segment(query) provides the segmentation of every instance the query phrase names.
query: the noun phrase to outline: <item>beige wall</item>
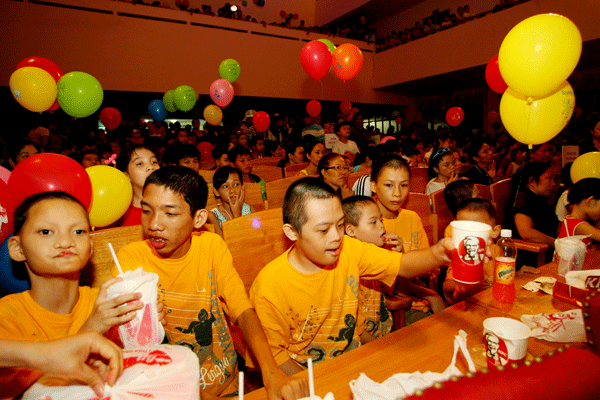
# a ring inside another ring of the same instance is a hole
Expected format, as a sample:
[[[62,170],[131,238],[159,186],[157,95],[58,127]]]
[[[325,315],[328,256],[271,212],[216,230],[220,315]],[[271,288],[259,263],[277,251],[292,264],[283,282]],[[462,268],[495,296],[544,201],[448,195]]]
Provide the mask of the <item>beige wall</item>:
[[[588,0],[568,1],[562,0],[538,0],[521,4],[494,14],[489,14],[484,17],[394,48],[375,55],[373,78],[373,87],[384,88],[391,85],[415,80],[475,66],[486,65],[493,56],[497,54],[505,35],[519,22],[531,16],[544,13],[556,13],[570,18],[579,28],[584,41],[600,38],[600,25],[595,18],[590,18],[591,15],[600,15],[600,0]]]
[[[372,89],[374,45],[347,40],[333,39],[336,45],[351,41],[365,50],[362,70],[357,77],[345,83],[338,79],[331,73],[320,81],[310,78],[301,67],[299,54],[306,42],[324,36],[304,32],[201,15],[192,15],[184,12],[111,1],[59,0],[62,3],[108,10],[108,14],[22,2],[0,1],[0,47],[3,61],[0,66],[0,86],[8,86],[8,79],[19,61],[31,56],[43,56],[55,62],[66,72],[83,71],[96,77],[106,90],[149,92],[164,92],[183,84],[192,86],[197,92],[207,94],[211,83],[219,78],[218,67],[222,59],[235,58],[241,65],[241,76],[234,85],[236,95],[249,96],[341,101],[347,99],[353,102],[397,104],[407,104],[409,100],[399,95]],[[170,22],[126,17],[119,13],[133,14],[176,21]],[[217,24],[237,31],[198,26],[192,24]]]

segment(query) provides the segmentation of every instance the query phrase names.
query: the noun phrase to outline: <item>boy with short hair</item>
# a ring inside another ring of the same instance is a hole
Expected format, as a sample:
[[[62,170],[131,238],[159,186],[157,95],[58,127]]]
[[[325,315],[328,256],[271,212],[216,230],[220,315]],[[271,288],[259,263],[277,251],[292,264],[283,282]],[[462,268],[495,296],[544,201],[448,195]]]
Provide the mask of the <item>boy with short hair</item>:
[[[218,147],[214,147],[211,151],[211,155],[215,161],[216,166],[212,169],[215,170],[224,166],[231,166],[227,149],[223,147],[217,146]]]
[[[338,141],[333,145],[332,152],[343,155],[353,162],[356,155],[359,151],[357,144],[349,138],[351,131],[349,122],[342,122],[336,126],[336,133],[338,137]]]
[[[483,283],[476,285],[465,285],[453,280],[452,268],[451,263],[448,269],[443,285],[443,291],[447,301],[452,305],[480,291],[491,287],[494,281],[495,257],[499,255],[500,249],[496,244],[492,244],[491,249],[493,257],[489,261],[484,263],[483,270]],[[485,199],[477,198],[473,198],[461,202],[456,213],[456,220],[476,221],[490,225],[492,229],[489,237],[494,241],[498,238],[501,230],[501,226],[497,224],[497,219],[496,211],[492,203]],[[451,230],[445,234],[451,237]]]
[[[344,215],[340,199],[331,187],[317,178],[307,177],[294,182],[287,190],[283,206],[284,233],[294,244],[290,249],[263,268],[251,287],[250,296],[264,328],[277,364],[288,375],[301,371],[311,357],[314,363],[331,358],[357,347],[361,343],[356,326],[358,307],[359,279],[378,279],[387,286],[392,286],[398,276],[412,277],[420,275],[444,263],[450,262],[451,240],[445,239],[427,249],[413,251],[405,254],[389,251],[344,235]]]
[[[168,315],[165,331],[170,343],[187,346],[198,355],[201,368],[200,385],[202,389],[201,399],[228,394],[235,391],[237,372],[237,357],[225,314],[233,324],[238,323],[249,347],[258,360],[269,399],[307,396],[305,381],[289,379],[279,370],[272,357],[258,318],[248,298],[243,284],[232,263],[232,257],[226,245],[218,235],[198,231],[206,221],[207,185],[199,175],[184,167],[166,167],[152,173],[145,182],[142,203],[142,227],[147,240],[131,244],[120,250],[118,254],[123,270],[133,270],[142,265],[146,271],[157,273],[159,277],[159,300],[165,304]],[[115,267],[113,274],[118,274]]]
[[[252,158],[250,152],[247,148],[240,146],[236,146],[229,151],[229,159],[232,166],[240,170],[242,173],[243,182],[258,183],[261,185],[262,190],[262,194],[263,200],[266,200],[266,184],[264,180],[258,176],[252,173],[252,166],[250,162]]]
[[[200,168],[200,162],[201,156],[199,151],[197,147],[191,144],[184,144],[176,147],[177,151],[178,165],[189,168],[196,172],[198,172]]]

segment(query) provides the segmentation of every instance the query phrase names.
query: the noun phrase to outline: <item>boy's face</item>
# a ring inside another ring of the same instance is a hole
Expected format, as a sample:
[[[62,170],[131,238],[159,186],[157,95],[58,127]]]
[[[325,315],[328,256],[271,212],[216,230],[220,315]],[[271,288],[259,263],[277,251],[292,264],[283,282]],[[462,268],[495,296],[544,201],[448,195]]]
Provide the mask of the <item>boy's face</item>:
[[[229,160],[228,154],[224,153],[216,160],[215,161],[217,168],[224,166],[230,166],[231,164]]]
[[[237,142],[238,140],[239,145],[244,146],[242,147],[247,147],[248,145],[248,139],[247,135],[243,134],[240,134],[238,137]]]
[[[381,172],[377,182],[371,181],[371,190],[377,194],[377,199],[382,208],[379,209],[384,213],[394,214],[401,208],[409,193],[410,187],[410,178],[409,171],[405,168],[394,168],[386,167]]]
[[[350,129],[348,125],[344,125],[342,126],[341,126],[339,131],[338,134],[341,138],[348,138],[350,135]]]
[[[84,155],[82,159],[82,165],[84,168],[88,168],[92,166],[100,165],[100,160],[98,156],[98,155],[91,153]]]
[[[327,199],[316,199],[314,198],[306,200],[305,208],[305,212],[308,218],[299,232],[292,228],[294,232],[291,239],[296,241],[295,248],[300,260],[318,266],[325,266],[334,264],[339,259],[344,231],[344,216],[340,200],[336,197]]]
[[[67,276],[74,273],[78,273],[86,264],[92,252],[88,218],[85,210],[78,204],[70,200],[62,199],[48,199],[39,202],[29,209],[26,221],[19,234],[11,238],[9,242],[9,254],[14,261],[27,261],[27,266],[35,275],[42,276],[62,275]]]
[[[236,157],[235,163],[235,167],[236,167],[244,174],[248,174],[252,172],[252,167],[250,163],[251,159],[251,156],[247,154],[241,154]]]
[[[182,166],[189,168],[197,172],[199,171],[199,161],[197,157],[187,157],[179,160],[179,165]]]
[[[165,187],[150,183],[145,189],[141,203],[142,209],[141,223],[145,235],[148,239],[150,245],[161,256],[165,258],[181,258],[188,252],[191,246],[191,234],[194,228],[199,228],[206,222],[206,210],[198,210],[192,218],[190,206],[181,194],[175,192]]]
[[[142,188],[146,179],[151,173],[160,168],[157,158],[153,152],[144,148],[139,148],[132,153],[131,158],[125,173],[131,181],[133,187]]]
[[[346,234],[355,238],[363,242],[372,243],[382,248],[385,243],[385,228],[383,224],[383,217],[377,205],[373,203],[369,203],[361,207],[361,215],[357,225],[355,226],[346,223]]]
[[[265,148],[265,145],[264,140],[260,139],[259,138],[256,142],[255,146],[255,150],[260,153],[264,152]]]
[[[489,214],[482,210],[472,210],[464,209],[458,211],[456,216],[456,220],[461,221],[461,220],[468,221],[472,221],[479,222],[487,224],[493,228],[490,235],[491,239],[495,239],[499,236],[501,228],[500,225],[497,225],[495,220],[491,218]]]

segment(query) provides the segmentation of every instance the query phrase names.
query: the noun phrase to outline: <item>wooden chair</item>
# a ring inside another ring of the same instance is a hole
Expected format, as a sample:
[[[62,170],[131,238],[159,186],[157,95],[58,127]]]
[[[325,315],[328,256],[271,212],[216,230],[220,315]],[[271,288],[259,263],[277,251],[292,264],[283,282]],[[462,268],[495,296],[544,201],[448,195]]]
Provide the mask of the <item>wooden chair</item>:
[[[284,178],[293,177],[297,175],[300,171],[306,168],[309,164],[308,162],[305,163],[297,164],[285,167],[284,170]]]
[[[410,188],[411,192],[420,193],[425,193],[426,187],[429,181],[428,174],[428,168],[420,167],[411,167],[411,177]]]
[[[134,242],[144,240],[144,237],[141,225],[112,228],[106,229],[91,233],[93,252],[89,262],[82,271],[80,281],[81,285],[95,287],[99,287],[105,282],[113,277],[111,271],[115,265],[107,243],[111,243],[116,252],[128,244]]]
[[[288,187],[295,181],[302,178],[301,176],[291,176],[293,177],[284,178],[269,182],[266,182],[267,204],[267,209],[280,208],[283,206],[284,197]]]
[[[350,173],[348,178],[348,182],[347,184],[349,189],[353,189],[352,188],[356,182],[361,176],[366,175],[363,173],[352,172],[354,173]]]
[[[260,166],[253,167],[252,172],[253,174],[257,175],[261,178],[266,182],[273,181],[278,179],[282,179],[283,177],[282,169],[280,167],[272,166],[258,165]]]
[[[429,195],[421,193],[410,192],[406,201],[402,207],[409,210],[416,212],[422,220],[423,226],[428,238],[430,245],[438,242],[438,238],[437,215],[432,213],[430,204]]]
[[[462,163],[459,169],[459,174],[463,174],[469,170],[475,165],[467,163]]]
[[[438,238],[443,238],[445,230],[450,223],[450,222],[454,220],[454,216],[448,207],[443,194],[445,189],[441,189],[431,194],[430,195],[432,211],[437,217],[437,230]]]
[[[277,166],[278,163],[281,159],[281,157],[265,157],[263,158],[251,159],[250,163],[253,167],[260,166]]]
[[[281,207],[254,213],[222,223],[223,237],[231,252],[233,259],[233,264],[241,278],[247,290],[251,287],[253,281],[264,266],[287,250],[291,244],[283,232],[283,216]]]
[[[405,314],[412,306],[413,298],[407,294],[395,293],[391,295],[385,295],[386,307],[390,310],[392,314],[393,324],[393,330],[395,331],[405,326],[406,325],[405,318]]]
[[[490,187],[491,198],[497,213],[497,223],[504,227],[508,226],[510,221],[507,220],[507,215],[509,219],[511,214],[511,203],[509,205],[511,188],[511,179],[509,178],[494,183]],[[538,267],[546,264],[546,259],[547,253],[550,249],[549,245],[545,244],[530,242],[524,240],[513,238],[514,243],[518,250],[521,250],[536,253],[536,262]]]
[[[475,185],[478,189],[479,193],[479,196],[484,199],[491,201],[491,190],[490,185],[475,184]]]
[[[200,169],[198,172],[200,176],[202,176],[206,182],[212,183],[215,170],[204,170]]]

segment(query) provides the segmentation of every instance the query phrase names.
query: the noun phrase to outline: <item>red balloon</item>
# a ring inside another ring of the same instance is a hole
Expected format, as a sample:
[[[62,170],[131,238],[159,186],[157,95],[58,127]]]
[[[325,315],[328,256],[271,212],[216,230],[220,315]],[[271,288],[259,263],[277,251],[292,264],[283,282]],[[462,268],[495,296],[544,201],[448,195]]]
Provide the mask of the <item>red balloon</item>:
[[[0,243],[4,241],[14,230],[14,201],[10,190],[7,185],[4,181],[0,180]]]
[[[359,112],[359,109],[355,107],[352,107],[350,111],[351,114],[355,114]]]
[[[318,116],[321,112],[321,107],[320,103],[316,100],[312,100],[307,103],[306,108],[307,113],[312,117],[314,117]]]
[[[309,76],[315,79],[319,80],[325,76],[329,70],[332,60],[332,56],[327,45],[324,43],[317,40],[313,40],[305,45],[301,50],[300,59],[302,66]]]
[[[498,121],[499,117],[499,113],[496,111],[490,111],[488,114],[488,120],[490,123],[494,123]]]
[[[280,11],[280,16],[283,18],[287,18],[288,14],[283,10]]]
[[[228,80],[224,79],[217,79],[211,84],[210,89],[210,95],[212,100],[219,106],[223,108],[230,104],[233,98],[234,94],[234,89],[232,85]]]
[[[255,128],[258,132],[266,132],[268,129],[270,125],[270,118],[269,116],[266,112],[262,111],[258,111],[253,117],[253,124]]]
[[[351,112],[352,106],[351,102],[347,100],[343,100],[340,104],[340,109],[343,114],[348,114]]]
[[[92,198],[92,186],[89,176],[81,165],[69,157],[53,153],[38,153],[20,162],[11,173],[8,183],[8,187],[13,196],[14,204],[18,206],[27,198],[35,194],[53,191],[62,191],[71,194],[76,198],[89,210]]]
[[[120,112],[116,108],[110,107],[106,107],[101,111],[100,115],[100,119],[103,125],[109,130],[113,130],[120,126],[122,118]]]
[[[363,56],[361,50],[356,46],[349,43],[345,43],[336,48],[333,53],[331,66],[336,76],[343,81],[349,80],[355,77],[361,70],[363,62]]]
[[[296,20],[299,18],[299,14],[297,13],[296,12],[293,16],[293,19]]]
[[[498,54],[489,61],[486,67],[485,74],[486,80],[490,88],[495,92],[500,93],[504,93],[508,87],[503,78],[500,72],[498,62]]]
[[[400,124],[402,122],[402,118],[401,117],[397,117],[395,120],[396,124]]]
[[[447,111],[446,116],[446,120],[449,125],[454,126],[458,126],[462,121],[464,117],[464,111],[459,107],[452,107]]]
[[[203,142],[198,143],[197,147],[200,153],[202,162],[203,161],[210,161],[215,159],[212,157],[212,153],[213,145],[209,142],[203,141]]]

